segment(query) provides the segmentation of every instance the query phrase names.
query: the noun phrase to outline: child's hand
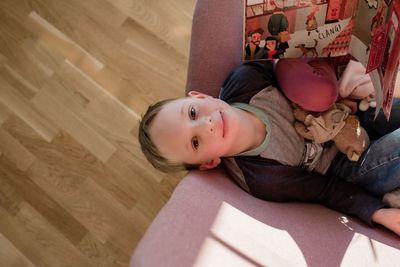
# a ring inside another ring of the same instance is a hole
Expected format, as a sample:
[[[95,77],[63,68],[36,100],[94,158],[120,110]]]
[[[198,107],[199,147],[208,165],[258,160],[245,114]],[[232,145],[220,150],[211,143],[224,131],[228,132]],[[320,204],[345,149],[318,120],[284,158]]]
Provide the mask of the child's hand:
[[[400,236],[400,209],[394,208],[386,208],[384,209],[380,209],[376,211],[375,212],[372,216],[372,220],[377,223],[382,225],[394,232],[398,235]]]

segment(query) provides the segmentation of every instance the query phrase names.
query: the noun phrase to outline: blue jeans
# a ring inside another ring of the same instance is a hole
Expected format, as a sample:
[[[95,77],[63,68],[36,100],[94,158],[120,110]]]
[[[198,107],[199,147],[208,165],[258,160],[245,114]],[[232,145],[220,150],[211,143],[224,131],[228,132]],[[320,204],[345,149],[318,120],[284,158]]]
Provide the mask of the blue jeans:
[[[379,130],[379,135],[375,132],[377,140],[372,140],[370,145],[357,162],[354,162],[347,159],[346,155],[339,153],[332,163],[328,172],[338,176],[345,180],[356,184],[360,184],[373,194],[377,195],[381,195],[392,190],[400,187],[400,100],[398,99],[393,103],[393,107],[390,121],[388,122],[383,118],[372,121],[362,121],[363,117],[359,118],[369,133],[369,128]]]

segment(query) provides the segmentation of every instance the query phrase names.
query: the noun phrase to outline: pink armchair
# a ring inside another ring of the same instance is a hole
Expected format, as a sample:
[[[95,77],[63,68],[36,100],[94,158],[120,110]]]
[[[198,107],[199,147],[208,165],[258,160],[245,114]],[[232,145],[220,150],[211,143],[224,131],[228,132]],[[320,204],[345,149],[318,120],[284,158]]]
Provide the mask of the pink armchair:
[[[159,213],[150,226],[134,252],[131,261],[131,266],[139,267],[144,266],[284,266],[398,266],[400,259],[400,237],[380,227],[370,227],[356,219],[318,205],[301,203],[274,203],[257,199],[246,193],[230,180],[222,168],[210,171],[193,171],[188,173],[179,184],[168,202]],[[187,89],[201,91],[216,97],[224,79],[231,70],[240,63],[242,55],[242,36],[243,25],[242,14],[244,5],[242,0],[198,0],[193,21],[190,60],[189,65]]]

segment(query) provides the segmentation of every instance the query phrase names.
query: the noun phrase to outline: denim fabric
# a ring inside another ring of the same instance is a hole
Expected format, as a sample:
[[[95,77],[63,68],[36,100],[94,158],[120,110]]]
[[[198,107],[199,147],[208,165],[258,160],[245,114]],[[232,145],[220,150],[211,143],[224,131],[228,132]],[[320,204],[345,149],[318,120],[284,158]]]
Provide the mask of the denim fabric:
[[[387,121],[381,112],[377,120],[373,121],[373,110],[360,118],[362,124],[370,134],[374,137],[369,148],[365,151],[359,160],[356,162],[349,161],[344,154],[340,153],[332,163],[329,172],[338,176],[347,181],[362,185],[370,192],[377,195],[381,195],[392,190],[400,187],[400,102],[397,98],[394,102],[390,121]]]

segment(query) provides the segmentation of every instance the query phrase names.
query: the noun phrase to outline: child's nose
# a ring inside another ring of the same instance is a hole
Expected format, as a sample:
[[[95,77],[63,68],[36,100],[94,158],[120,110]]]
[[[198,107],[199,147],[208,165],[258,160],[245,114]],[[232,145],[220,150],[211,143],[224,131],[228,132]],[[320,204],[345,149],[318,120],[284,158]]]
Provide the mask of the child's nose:
[[[202,120],[199,120],[196,126],[197,129],[200,133],[209,135],[209,134],[214,132],[214,125],[213,120],[211,116],[205,116],[200,119]]]
[[[211,116],[207,116],[206,118],[205,116],[205,123],[206,131],[211,132],[215,131],[214,130],[214,125],[213,120]]]

